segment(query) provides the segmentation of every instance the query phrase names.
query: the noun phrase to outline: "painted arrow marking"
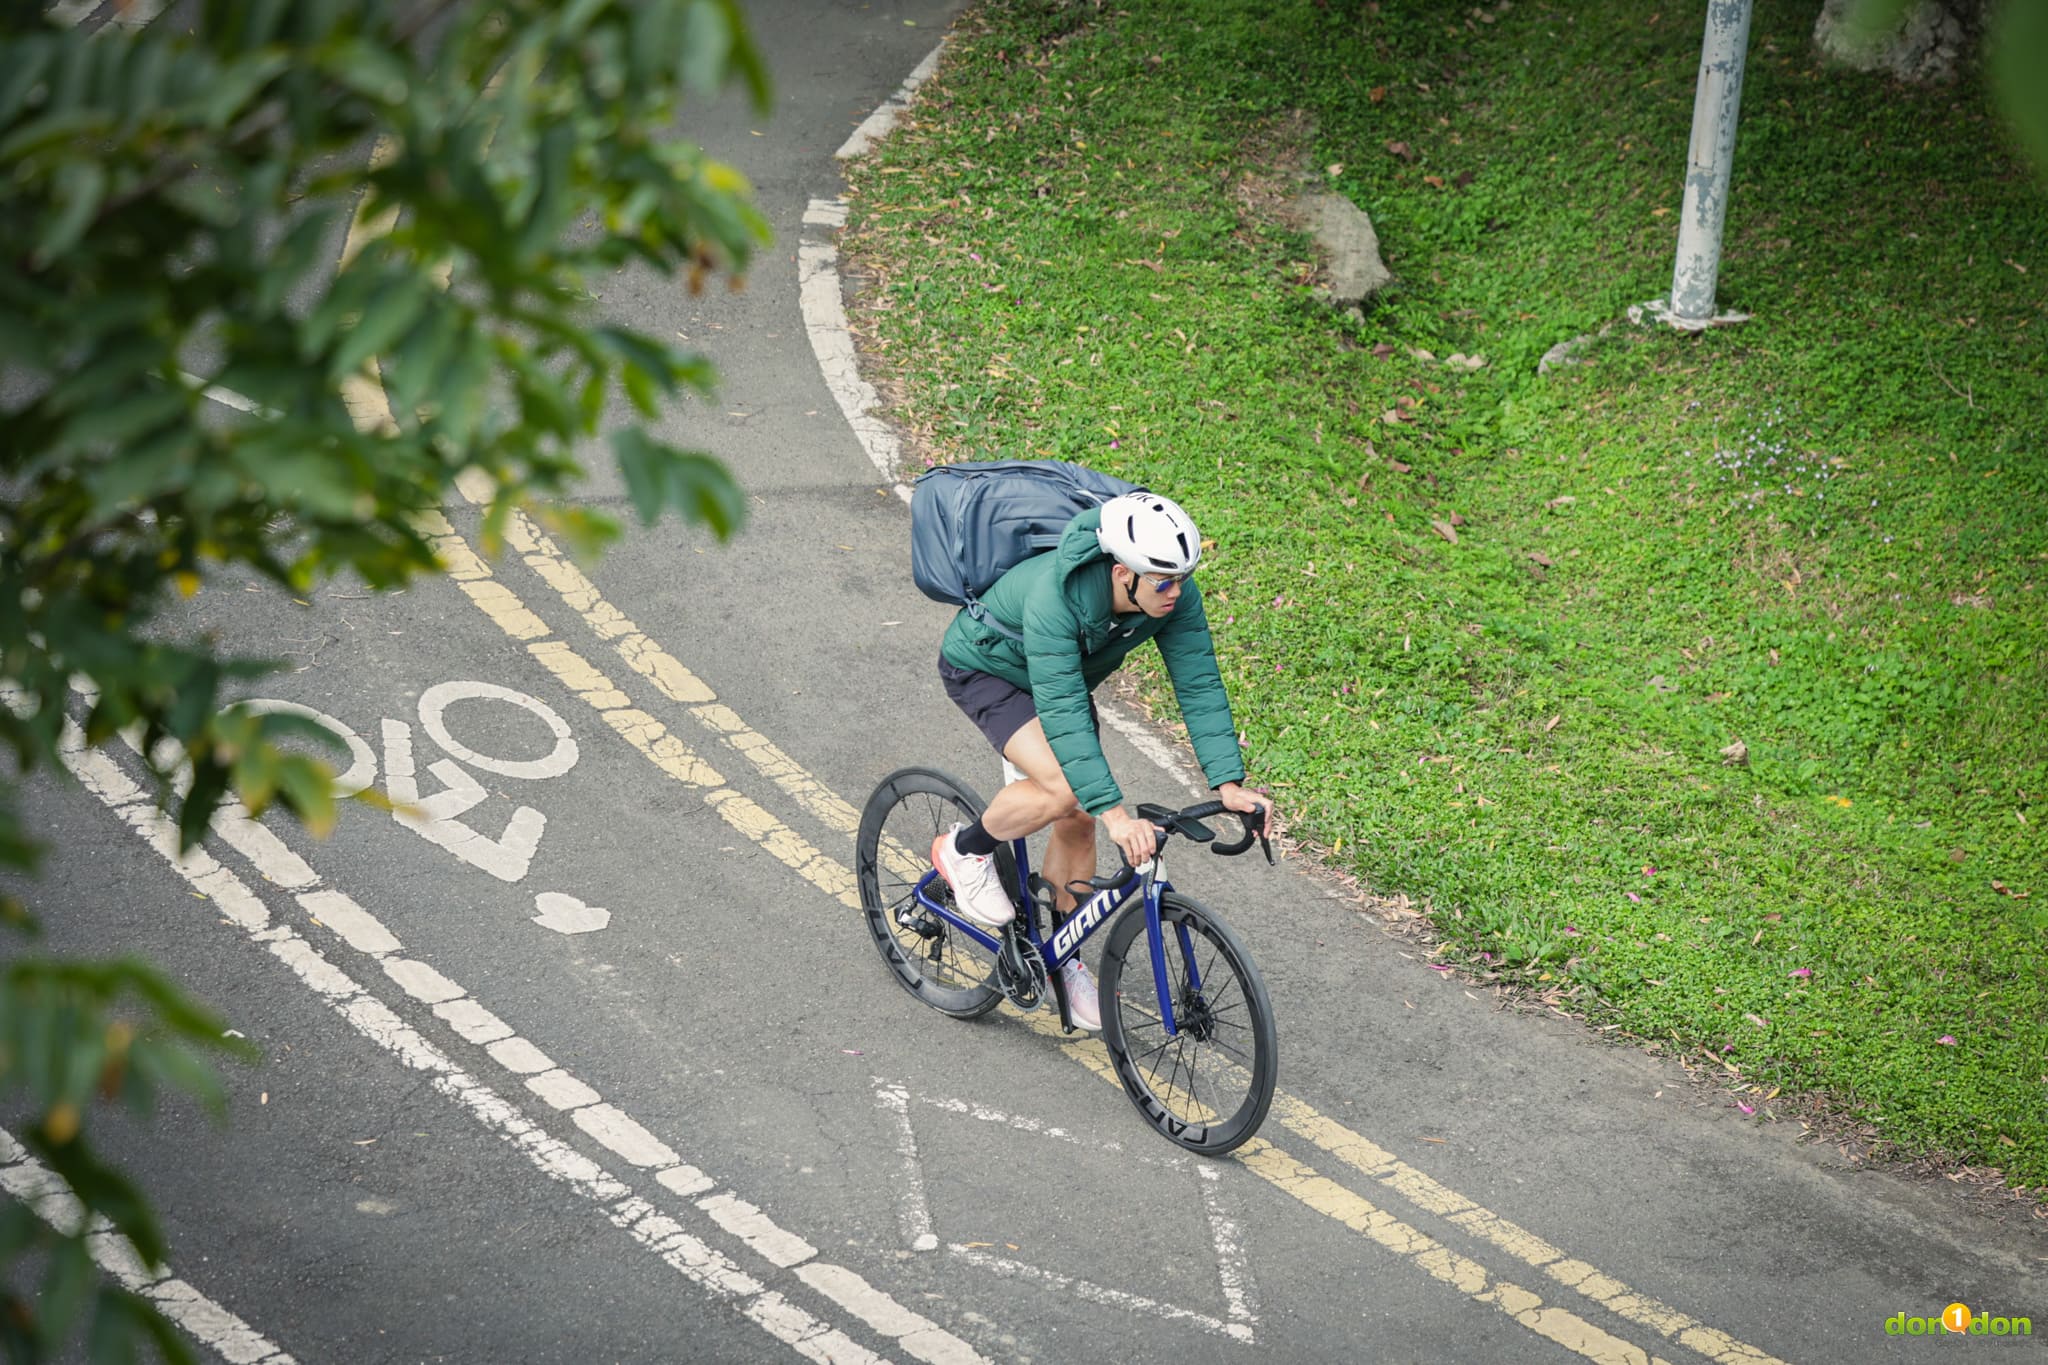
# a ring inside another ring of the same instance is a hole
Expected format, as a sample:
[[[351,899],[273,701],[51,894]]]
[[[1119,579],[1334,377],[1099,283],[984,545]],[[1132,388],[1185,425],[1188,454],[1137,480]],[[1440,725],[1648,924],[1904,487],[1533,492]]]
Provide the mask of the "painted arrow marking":
[[[543,892],[536,896],[537,914],[532,917],[533,922],[564,935],[571,935],[598,931],[606,928],[612,916],[608,909],[589,905],[576,897],[556,892]]]

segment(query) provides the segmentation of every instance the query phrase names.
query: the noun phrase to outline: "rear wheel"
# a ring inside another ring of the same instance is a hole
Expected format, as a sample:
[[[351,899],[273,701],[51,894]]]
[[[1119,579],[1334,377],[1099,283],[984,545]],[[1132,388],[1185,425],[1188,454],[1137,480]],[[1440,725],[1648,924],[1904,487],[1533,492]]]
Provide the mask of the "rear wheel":
[[[1158,983],[1142,906],[1132,906],[1113,926],[1101,961],[1104,1040],[1128,1095],[1149,1122],[1170,1141],[1199,1154],[1218,1156],[1237,1148],[1257,1131],[1269,1108],[1277,1079],[1277,1033],[1270,1002],[1255,966],[1230,927],[1210,910],[1174,892],[1160,899],[1167,999],[1172,1002],[1177,1031],[1169,1036],[1160,1013]]]
[[[995,983],[996,958],[968,935],[917,903],[916,884],[931,870],[930,846],[955,823],[973,823],[984,808],[979,797],[961,781],[935,769],[907,768],[887,776],[868,799],[857,834],[856,869],[865,919],[878,948],[899,984],[924,1003],[953,1017],[972,1018],[989,1012],[1004,998]],[[951,909],[951,888],[942,877],[932,883],[927,895]],[[1015,887],[1014,863],[1006,846],[996,854],[1007,885]]]

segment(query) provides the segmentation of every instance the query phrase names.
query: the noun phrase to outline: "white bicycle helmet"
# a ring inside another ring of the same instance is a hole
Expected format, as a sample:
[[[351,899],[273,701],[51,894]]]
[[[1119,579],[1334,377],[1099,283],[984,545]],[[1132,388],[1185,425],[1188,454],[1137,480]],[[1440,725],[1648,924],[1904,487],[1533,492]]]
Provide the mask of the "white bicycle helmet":
[[[1201,554],[1200,537],[1190,516],[1174,501],[1149,492],[1141,491],[1116,496],[1103,504],[1097,540],[1105,553],[1137,574],[1183,575],[1195,569]]]

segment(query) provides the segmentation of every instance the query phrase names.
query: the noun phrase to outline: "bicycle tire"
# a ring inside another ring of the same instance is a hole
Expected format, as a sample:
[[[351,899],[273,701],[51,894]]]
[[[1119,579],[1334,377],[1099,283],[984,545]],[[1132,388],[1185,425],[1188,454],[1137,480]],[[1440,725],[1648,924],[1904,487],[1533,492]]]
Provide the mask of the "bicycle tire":
[[[929,867],[929,845],[956,820],[970,824],[979,817],[984,803],[966,783],[939,770],[914,767],[894,771],[879,784],[865,804],[856,838],[856,871],[865,921],[893,978],[922,1003],[953,1018],[975,1018],[990,1012],[1001,1002],[994,955],[946,921],[923,911],[913,927],[898,923],[897,914],[909,901],[918,880]],[[1006,887],[1015,887],[1014,861],[1005,847],[997,852]],[[936,895],[951,895],[942,878],[935,885]]]
[[[1187,897],[1168,891],[1161,899],[1161,928],[1179,1034],[1168,1038],[1160,1016],[1143,906],[1133,904],[1112,927],[1101,964],[1104,1040],[1128,1097],[1157,1132],[1183,1148],[1208,1157],[1226,1155],[1255,1134],[1269,1110],[1278,1079],[1277,1030],[1270,1001],[1256,967],[1240,940],[1219,915]],[[1192,992],[1179,928],[1187,928],[1202,991]]]

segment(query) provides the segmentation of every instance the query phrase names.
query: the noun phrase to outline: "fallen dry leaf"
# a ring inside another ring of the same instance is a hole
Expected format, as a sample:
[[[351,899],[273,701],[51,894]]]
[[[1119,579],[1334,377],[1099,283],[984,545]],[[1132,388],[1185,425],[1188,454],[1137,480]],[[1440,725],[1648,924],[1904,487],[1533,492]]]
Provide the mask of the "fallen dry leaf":
[[[1388,425],[1398,425],[1402,420],[1402,415],[1399,410],[1390,408],[1382,413],[1381,420]]]
[[[1545,723],[1544,727],[1545,734],[1553,731],[1560,723],[1562,719],[1561,714],[1557,714]]]
[[[1553,562],[1540,551],[1530,551],[1527,557],[1535,563],[1546,568],[1553,567]]]
[[[1389,141],[1385,143],[1385,148],[1389,154],[1405,161],[1412,161],[1414,157],[1413,151],[1405,141]]]
[[[1746,766],[1748,761],[1747,745],[1739,739],[1719,751],[1725,766]]]
[[[1386,95],[1388,89],[1384,86],[1377,86],[1370,89],[1368,93],[1369,101],[1375,104],[1382,102]]]
[[[1459,539],[1457,532],[1451,524],[1439,519],[1433,519],[1431,523],[1434,530],[1451,544],[1456,545]]]
[[[1435,188],[1440,189],[1445,188],[1445,182],[1441,177],[1434,175],[1427,175],[1423,177],[1424,183],[1428,184]]]
[[[1453,181],[1455,188],[1464,188],[1473,183],[1476,178],[1475,172],[1468,170],[1460,173]]]
[[[1403,474],[1411,472],[1412,466],[1397,460],[1389,461],[1389,466],[1394,472]]]

